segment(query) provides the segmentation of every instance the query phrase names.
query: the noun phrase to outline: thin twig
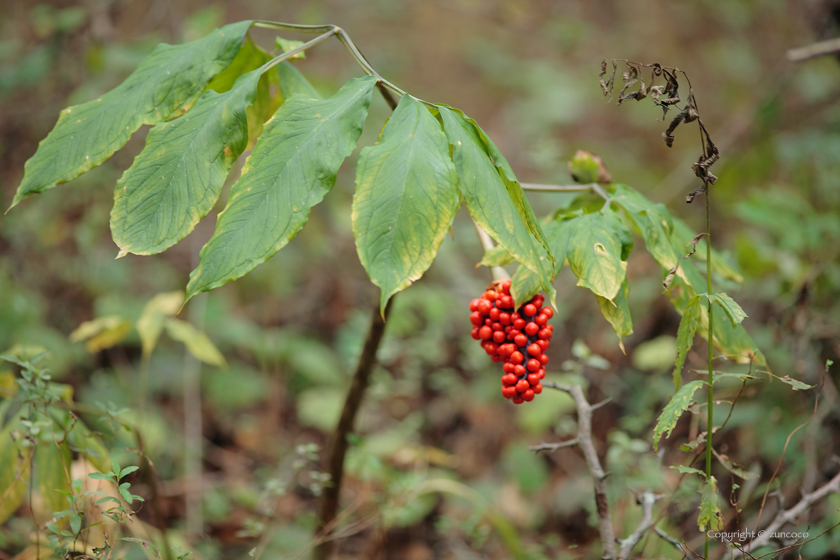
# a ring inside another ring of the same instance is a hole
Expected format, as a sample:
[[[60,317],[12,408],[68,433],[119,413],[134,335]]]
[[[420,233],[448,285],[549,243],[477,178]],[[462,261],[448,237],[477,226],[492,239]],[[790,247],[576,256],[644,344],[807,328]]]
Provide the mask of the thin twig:
[[[653,506],[658,497],[653,492],[648,491],[639,496],[639,501],[642,507],[643,516],[641,521],[635,530],[625,539],[619,540],[620,549],[618,555],[618,560],[624,560],[631,554],[632,550],[645,534],[653,526]]]
[[[494,248],[494,242],[488,233],[473,219],[472,220],[485,253]],[[491,275],[494,281],[498,281],[506,279],[510,277],[507,271],[502,266],[490,266]]]
[[[609,514],[609,504],[607,495],[606,480],[608,474],[603,471],[592,437],[591,424],[593,407],[588,402],[581,387],[577,386],[560,385],[552,382],[543,382],[543,386],[563,391],[571,395],[576,404],[578,417],[578,433],[575,439],[583,454],[588,468],[593,478],[596,508],[603,550],[602,557],[610,559],[616,558],[616,544],[613,527]]]
[[[807,46],[787,50],[786,59],[793,62],[799,62],[840,52],[840,37],[822,41]]]
[[[813,492],[807,494],[795,505],[787,510],[780,510],[770,524],[763,531],[759,536],[749,542],[745,548],[748,550],[761,547],[769,544],[775,533],[785,525],[792,522],[812,505],[823,498],[832,493],[840,493],[840,471],[831,480]]]
[[[548,443],[542,442],[538,445],[530,446],[529,449],[535,452],[541,452],[543,451],[552,452],[556,451],[560,449],[574,446],[578,444],[578,438],[574,438],[565,442],[553,443]]]

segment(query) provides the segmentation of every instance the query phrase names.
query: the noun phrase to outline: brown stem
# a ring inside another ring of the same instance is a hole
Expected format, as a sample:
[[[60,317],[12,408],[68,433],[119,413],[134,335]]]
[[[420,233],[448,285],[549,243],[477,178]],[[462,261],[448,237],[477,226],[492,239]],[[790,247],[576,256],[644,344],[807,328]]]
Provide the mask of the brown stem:
[[[320,541],[313,553],[313,560],[327,560],[333,548],[333,540],[329,539],[328,534],[331,530],[337,512],[344,468],[344,461],[348,446],[347,436],[353,429],[356,416],[369,383],[370,376],[376,361],[376,355],[385,331],[385,322],[392,306],[393,297],[386,306],[384,314],[380,314],[379,305],[375,306],[371,323],[344,406],[338,425],[333,435],[328,462],[328,471],[332,481],[324,490],[322,500],[318,531]]]

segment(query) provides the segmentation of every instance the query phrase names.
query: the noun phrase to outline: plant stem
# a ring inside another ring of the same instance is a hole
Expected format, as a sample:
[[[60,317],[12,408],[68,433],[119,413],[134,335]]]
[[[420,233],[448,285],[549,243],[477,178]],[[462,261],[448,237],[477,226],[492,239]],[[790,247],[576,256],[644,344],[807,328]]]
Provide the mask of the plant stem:
[[[353,429],[356,415],[360,407],[362,399],[369,383],[369,379],[376,361],[376,355],[385,331],[385,322],[392,306],[393,296],[381,315],[378,303],[375,307],[365,343],[361,353],[351,385],[347,395],[339,422],[332,439],[328,463],[328,472],[331,477],[331,484],[325,487],[322,500],[318,530],[319,542],[313,552],[313,560],[326,560],[332,551],[333,542],[328,535],[337,512],[344,468],[344,461],[348,446],[347,436]]]
[[[473,219],[472,220],[483,248],[485,252],[494,248],[494,242],[487,232]],[[503,280],[510,277],[507,271],[502,266],[494,266],[490,268],[492,277],[494,281]]]
[[[713,339],[713,303],[711,298],[712,294],[712,259],[710,225],[710,188],[707,184],[705,196],[707,258],[706,263],[708,315],[708,375],[707,398],[706,477],[711,478],[712,462],[713,412],[713,352],[714,348]],[[710,540],[706,531],[704,542],[704,557],[709,559],[709,550]]]

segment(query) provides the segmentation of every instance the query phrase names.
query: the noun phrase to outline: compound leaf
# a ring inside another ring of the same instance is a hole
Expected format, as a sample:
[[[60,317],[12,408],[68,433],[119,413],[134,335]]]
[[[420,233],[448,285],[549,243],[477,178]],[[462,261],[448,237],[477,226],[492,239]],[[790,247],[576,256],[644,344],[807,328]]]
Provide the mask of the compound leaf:
[[[218,287],[243,276],[267,260],[294,238],[307,222],[311,207],[320,202],[334,185],[339,167],[347,156],[352,152],[361,133],[376,80],[370,76],[351,80],[331,98],[322,101],[297,95],[286,101],[268,124],[243,168],[241,177],[231,188],[227,206],[218,218],[214,235],[201,251],[201,262],[191,276],[187,289],[187,300],[198,293]]]
[[[149,132],[145,148],[117,183],[114,206],[111,213],[111,230],[121,256],[129,252],[146,255],[162,252],[185,237],[214,206],[232,164],[245,148],[248,138],[246,108],[254,101],[261,72],[258,68],[238,78],[230,90],[221,94],[209,89],[196,103],[190,112],[171,122],[159,124]]]
[[[553,301],[555,296],[552,281],[554,277],[553,269],[539,243],[523,220],[500,175],[491,160],[477,128],[467,118],[445,107],[439,107],[445,133],[452,150],[452,157],[458,176],[458,188],[463,196],[468,210],[477,223],[501,246],[518,261],[537,275],[544,290]]]
[[[454,218],[460,204],[456,171],[449,154],[449,145],[439,123],[424,105],[405,94],[382,132],[379,144],[362,150],[357,167],[356,186],[352,209],[352,222],[359,257],[373,283],[381,288],[380,306],[383,311],[389,298],[421,277],[431,264]]]
[[[63,110],[53,130],[40,144],[34,156],[26,162],[24,178],[14,198],[12,206],[34,193],[39,193],[71,180],[101,164],[122,147],[140,126],[157,124],[186,112],[196,101],[212,78],[226,68],[237,55],[252,21],[244,21],[228,25],[199,40],[176,46],[160,44],[154,50],[122,84],[95,100]]]
[[[669,402],[665,407],[659,417],[656,424],[653,437],[654,443],[654,450],[658,450],[658,444],[663,434],[668,438],[683,412],[688,408],[691,403],[694,392],[703,386],[704,382],[700,380],[695,380],[684,385],[672,396]]]
[[[571,220],[552,220],[543,225],[543,230],[555,261],[549,266],[553,266],[552,276],[558,275],[566,259],[567,245],[570,233]],[[520,266],[512,278],[511,293],[517,303],[526,302],[542,290],[542,282],[539,276],[524,266]],[[542,255],[546,254],[541,250]]]

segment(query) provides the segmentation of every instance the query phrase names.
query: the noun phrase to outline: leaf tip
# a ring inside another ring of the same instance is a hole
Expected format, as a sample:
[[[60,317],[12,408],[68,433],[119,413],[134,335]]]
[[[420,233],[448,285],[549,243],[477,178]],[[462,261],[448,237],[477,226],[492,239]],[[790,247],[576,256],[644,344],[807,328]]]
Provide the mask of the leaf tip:
[[[125,257],[127,254],[128,256],[129,251],[121,247],[116,258],[115,256],[115,260],[118,259]]]

